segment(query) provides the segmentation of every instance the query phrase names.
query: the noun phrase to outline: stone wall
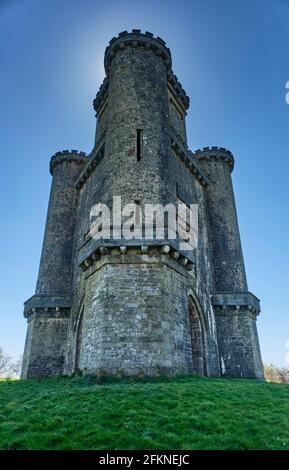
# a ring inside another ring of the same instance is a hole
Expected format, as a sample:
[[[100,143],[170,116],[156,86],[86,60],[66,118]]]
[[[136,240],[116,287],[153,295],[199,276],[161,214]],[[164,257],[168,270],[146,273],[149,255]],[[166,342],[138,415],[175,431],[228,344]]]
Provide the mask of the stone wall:
[[[263,378],[263,369],[256,325],[256,317],[248,312],[244,312],[237,313],[233,311],[223,314],[217,314],[216,319],[221,368],[221,375],[231,377],[244,377]]]
[[[51,313],[39,312],[31,315],[28,321],[28,328],[25,347],[25,351],[23,361],[21,377],[26,379],[38,377],[48,377],[62,375],[66,352],[67,330],[69,321],[67,315],[52,315]]]
[[[190,286],[193,293],[193,278],[183,267],[176,268],[173,261],[167,262],[162,255],[156,254],[139,255],[133,249],[131,253],[119,257],[111,255],[106,256],[88,271],[86,278],[86,286],[83,307],[84,311],[81,326],[81,345],[75,347],[80,350],[79,368],[86,372],[134,375],[142,374],[147,375],[184,373],[192,371],[192,351],[189,326],[188,303]],[[209,334],[206,329],[203,333],[206,341]],[[206,363],[211,358],[206,357]],[[76,338],[80,338],[76,331]]]

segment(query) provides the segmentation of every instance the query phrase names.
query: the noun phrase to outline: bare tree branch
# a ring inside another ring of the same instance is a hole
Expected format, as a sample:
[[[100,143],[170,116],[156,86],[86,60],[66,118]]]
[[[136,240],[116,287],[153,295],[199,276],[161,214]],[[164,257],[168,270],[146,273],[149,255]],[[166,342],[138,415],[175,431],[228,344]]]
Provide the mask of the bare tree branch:
[[[5,353],[2,347],[0,345],[0,377],[19,377],[20,375],[22,360],[21,356],[18,360],[14,361],[13,360],[9,355]]]

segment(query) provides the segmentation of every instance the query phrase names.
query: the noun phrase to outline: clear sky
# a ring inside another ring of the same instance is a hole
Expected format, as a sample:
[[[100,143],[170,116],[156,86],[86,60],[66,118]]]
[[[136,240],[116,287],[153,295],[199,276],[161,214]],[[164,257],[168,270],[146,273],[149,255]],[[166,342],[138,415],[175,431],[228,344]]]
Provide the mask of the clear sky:
[[[250,290],[261,299],[262,312],[258,320],[261,347],[264,361],[284,366],[289,348],[288,286],[289,256],[288,246],[289,152],[289,106],[285,100],[285,85],[289,78],[289,0],[283,0],[144,0],[101,0],[0,0],[0,103],[1,167],[0,201],[1,221],[0,241],[1,271],[0,296],[0,344],[11,355],[18,356],[23,350],[26,326],[22,313],[24,301],[34,293],[41,250],[51,178],[48,169],[50,156],[61,149],[77,149],[89,152],[93,147],[95,124],[92,102],[104,77],[103,54],[108,41],[121,31],[137,28],[150,31],[164,39],[172,50],[174,70],[192,101],[187,120],[188,142],[192,150],[205,146],[217,145],[227,147],[234,153],[236,161],[233,177],[244,253]]]

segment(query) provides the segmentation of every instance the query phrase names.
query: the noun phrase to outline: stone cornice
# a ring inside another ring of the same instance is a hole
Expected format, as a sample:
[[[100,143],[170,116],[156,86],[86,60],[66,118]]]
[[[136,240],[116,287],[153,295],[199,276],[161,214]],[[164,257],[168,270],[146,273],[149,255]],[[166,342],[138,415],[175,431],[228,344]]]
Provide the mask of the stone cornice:
[[[169,257],[170,259],[184,268],[188,271],[192,271],[195,276],[196,272],[196,267],[195,263],[192,259],[185,256],[184,253],[179,250],[168,241],[158,242],[160,243],[153,242],[149,243],[146,241],[140,241],[137,243],[134,241],[123,240],[122,245],[120,241],[117,243],[103,243],[95,249],[89,251],[79,257],[79,266],[85,271],[104,256],[111,256],[116,260],[118,256],[122,256],[132,254],[143,259],[144,262],[155,262],[154,256],[162,256]]]
[[[34,314],[38,316],[50,318],[64,318],[68,316],[70,311],[71,303],[71,296],[62,296],[50,294],[44,295],[38,295],[36,294],[27,300],[24,304],[24,317],[27,318]]]
[[[222,315],[236,313],[248,313],[252,314],[256,316],[260,313],[260,301],[255,295],[250,292],[246,292],[236,293],[226,292],[228,293],[213,293],[211,296],[211,302],[213,306],[215,313]]]
[[[64,150],[56,153],[51,157],[50,164],[50,172],[52,176],[56,166],[69,161],[79,163],[77,164],[82,165],[88,160],[87,153],[75,150],[68,151],[70,150]]]
[[[193,154],[197,160],[202,161],[214,161],[212,160],[219,161],[225,161],[229,166],[231,171],[233,171],[234,165],[234,158],[232,153],[228,150],[223,147],[211,146],[213,147],[204,147],[203,149],[199,149],[193,152]]]
[[[201,185],[205,187],[209,185],[210,179],[206,172],[203,169],[194,155],[181,140],[172,129],[170,129],[171,133],[171,146],[174,151],[180,158],[192,173],[199,181]]]

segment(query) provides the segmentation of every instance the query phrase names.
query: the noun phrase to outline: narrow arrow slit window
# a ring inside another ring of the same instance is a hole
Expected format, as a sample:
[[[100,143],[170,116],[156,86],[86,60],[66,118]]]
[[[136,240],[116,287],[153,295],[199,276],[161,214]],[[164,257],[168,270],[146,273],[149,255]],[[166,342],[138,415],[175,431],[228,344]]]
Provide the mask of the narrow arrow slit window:
[[[137,129],[136,132],[136,151],[137,161],[140,161],[142,156],[142,131],[141,129]]]

